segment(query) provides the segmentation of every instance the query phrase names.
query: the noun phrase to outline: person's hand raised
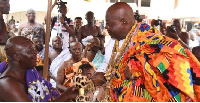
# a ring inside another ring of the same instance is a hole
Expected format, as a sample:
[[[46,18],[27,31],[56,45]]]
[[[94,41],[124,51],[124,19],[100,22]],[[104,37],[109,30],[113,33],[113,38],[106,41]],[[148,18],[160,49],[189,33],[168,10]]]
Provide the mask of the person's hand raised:
[[[65,22],[63,17],[61,15],[60,18],[59,18],[61,23],[64,24]]]
[[[52,5],[56,5],[57,4],[57,0],[54,0],[54,4]]]
[[[91,49],[92,46],[93,48],[93,44],[92,43],[88,43],[85,48],[87,51]]]

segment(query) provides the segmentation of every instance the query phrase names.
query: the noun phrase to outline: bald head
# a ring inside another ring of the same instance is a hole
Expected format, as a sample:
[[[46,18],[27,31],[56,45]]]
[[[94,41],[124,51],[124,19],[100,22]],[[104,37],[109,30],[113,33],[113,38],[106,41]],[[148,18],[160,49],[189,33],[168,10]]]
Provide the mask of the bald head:
[[[35,12],[35,10],[31,8],[30,7],[27,11],[27,15],[29,12]]]
[[[81,46],[82,48],[82,44],[79,42],[71,42],[70,44],[70,48],[77,46]]]
[[[108,32],[111,37],[112,38],[116,38],[114,39],[120,40],[125,39],[126,36],[131,29],[135,22],[134,13],[132,9],[127,3],[123,2],[118,2],[109,7],[106,13],[106,28]]]
[[[106,13],[106,16],[113,16],[114,18],[112,19],[120,19],[118,20],[125,19],[134,19],[134,13],[132,9],[127,3],[123,2],[118,2],[109,7]]]
[[[53,36],[52,43],[53,49],[58,50],[62,50],[63,43],[61,38],[59,36],[55,36],[54,38]]]
[[[26,15],[29,21],[35,21],[35,15],[36,17],[35,13],[35,9],[34,11],[31,7],[29,10],[28,8]]]
[[[27,45],[32,45],[33,44],[31,40],[23,36],[17,36],[13,37],[7,40],[9,41],[6,42],[5,51],[6,49],[6,53],[8,56],[12,56],[13,54],[14,53],[20,50],[25,49],[23,48]]]
[[[70,53],[72,54],[72,58],[76,58],[76,59],[80,60],[82,55],[82,44],[79,42],[73,42],[71,43],[70,44]]]

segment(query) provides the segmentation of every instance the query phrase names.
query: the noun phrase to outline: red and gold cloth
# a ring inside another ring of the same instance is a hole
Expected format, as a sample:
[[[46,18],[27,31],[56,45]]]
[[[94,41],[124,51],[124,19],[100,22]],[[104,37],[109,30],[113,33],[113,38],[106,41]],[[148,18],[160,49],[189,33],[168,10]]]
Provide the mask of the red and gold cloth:
[[[137,30],[135,35],[132,36],[130,46],[127,52],[123,56],[119,65],[119,66],[115,67],[115,72],[114,76],[111,81],[112,86],[110,90],[110,97],[111,101],[115,102],[119,101],[120,102],[131,102],[142,101],[140,102],[148,101],[165,102],[170,101],[168,102],[179,101],[185,101],[188,97],[195,101],[200,101],[200,64],[193,54],[189,50],[185,48],[177,41],[173,39],[163,35],[156,31],[158,33],[154,33],[153,28],[146,24],[142,24],[140,23]],[[135,78],[134,80],[125,77],[124,70],[128,66],[130,71]]]

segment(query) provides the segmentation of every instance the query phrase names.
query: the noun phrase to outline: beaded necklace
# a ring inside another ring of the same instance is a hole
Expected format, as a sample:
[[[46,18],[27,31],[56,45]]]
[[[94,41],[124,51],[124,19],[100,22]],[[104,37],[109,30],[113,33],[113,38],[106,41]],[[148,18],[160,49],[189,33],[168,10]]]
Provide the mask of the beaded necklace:
[[[111,84],[111,80],[115,72],[114,72],[117,67],[118,67],[123,54],[127,48],[130,42],[132,35],[135,31],[137,26],[137,21],[135,21],[135,24],[134,24],[129,32],[126,37],[124,42],[123,43],[121,48],[119,50],[118,46],[119,48],[119,42],[120,41],[116,40],[113,48],[111,57],[110,62],[107,67],[106,70],[106,74],[104,75],[107,80],[106,85],[105,97],[103,101],[107,102],[111,101],[110,98],[110,92]],[[120,53],[117,56],[117,58],[116,55],[118,51]],[[115,58],[116,56],[116,59]]]

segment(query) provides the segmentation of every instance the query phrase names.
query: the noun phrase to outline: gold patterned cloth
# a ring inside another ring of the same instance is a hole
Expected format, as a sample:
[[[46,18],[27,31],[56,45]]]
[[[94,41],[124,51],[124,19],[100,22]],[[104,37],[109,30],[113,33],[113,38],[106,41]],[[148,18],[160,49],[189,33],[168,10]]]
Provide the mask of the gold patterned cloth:
[[[143,102],[147,101],[148,102],[152,101],[161,102],[165,102],[170,101],[168,102],[177,101],[175,102],[185,101],[189,98],[193,101],[200,101],[200,64],[193,54],[189,50],[185,48],[177,41],[171,38],[164,36],[145,23],[139,23],[136,29],[131,38],[130,45],[127,45],[128,49],[127,51],[121,51],[123,55],[118,58],[111,58],[111,61],[117,61],[119,58],[119,63],[114,63],[110,66],[108,66],[108,71],[111,70],[105,75],[109,81],[107,74],[110,73],[111,78],[110,80],[110,84],[107,85],[109,95],[107,99],[113,102]],[[124,72],[127,67],[130,72],[133,78],[128,78]]]

